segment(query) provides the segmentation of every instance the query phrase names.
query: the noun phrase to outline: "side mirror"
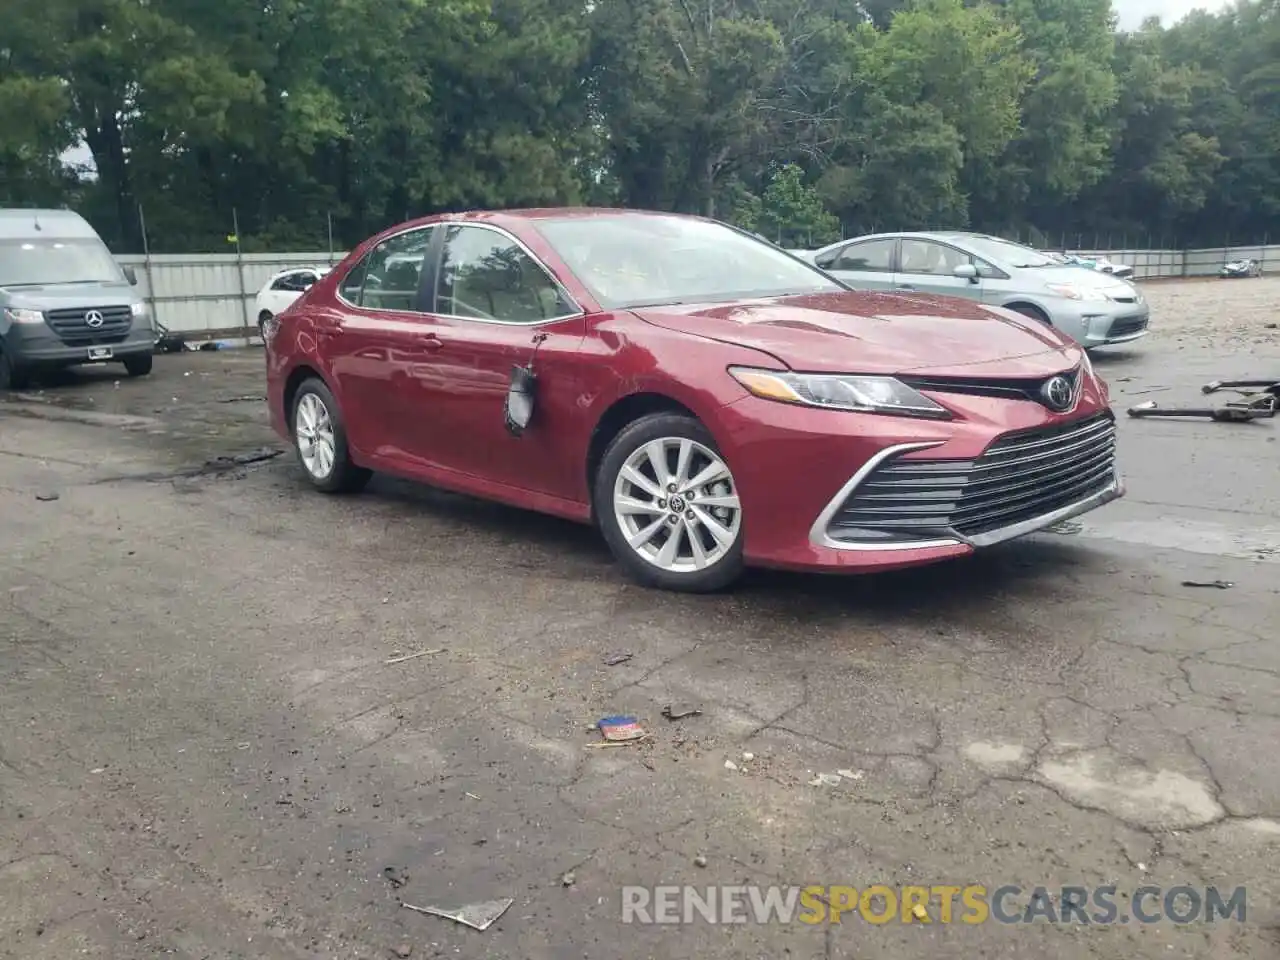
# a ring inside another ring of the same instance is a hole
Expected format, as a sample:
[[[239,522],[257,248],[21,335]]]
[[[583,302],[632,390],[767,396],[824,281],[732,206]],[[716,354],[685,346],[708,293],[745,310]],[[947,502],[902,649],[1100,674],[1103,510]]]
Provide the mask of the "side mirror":
[[[138,278],[136,272],[132,266],[123,266],[123,274],[130,285],[137,286],[138,282]]]
[[[977,267],[971,263],[964,263],[956,266],[953,270],[954,276],[976,282],[979,277]]]
[[[830,252],[815,258],[814,263],[821,269],[827,269],[834,265],[839,256],[838,252]]]

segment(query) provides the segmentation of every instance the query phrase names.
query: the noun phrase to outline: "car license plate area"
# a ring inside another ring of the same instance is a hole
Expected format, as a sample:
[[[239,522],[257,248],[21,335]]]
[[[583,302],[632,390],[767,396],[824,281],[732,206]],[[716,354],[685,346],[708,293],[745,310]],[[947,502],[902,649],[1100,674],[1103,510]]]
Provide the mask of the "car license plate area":
[[[113,356],[113,349],[110,347],[91,347],[87,348],[88,360],[93,361],[110,360]]]

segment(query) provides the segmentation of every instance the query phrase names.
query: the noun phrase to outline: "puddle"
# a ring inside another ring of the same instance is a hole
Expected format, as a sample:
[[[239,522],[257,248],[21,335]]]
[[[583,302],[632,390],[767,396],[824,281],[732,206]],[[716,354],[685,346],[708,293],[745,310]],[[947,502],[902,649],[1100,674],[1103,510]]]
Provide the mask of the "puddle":
[[[1061,761],[1045,761],[1038,770],[1043,781],[1077,804],[1104,810],[1119,818],[1141,826],[1179,829],[1205,825],[1221,818],[1226,814],[1206,784],[1176,772],[1167,770],[1152,771],[1122,763],[1107,753],[1080,753]]]

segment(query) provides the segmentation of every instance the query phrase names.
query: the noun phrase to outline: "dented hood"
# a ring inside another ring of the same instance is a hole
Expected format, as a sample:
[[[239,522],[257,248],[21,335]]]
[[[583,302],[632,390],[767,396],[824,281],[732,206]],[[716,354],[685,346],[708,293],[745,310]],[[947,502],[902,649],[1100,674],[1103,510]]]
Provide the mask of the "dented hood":
[[[703,338],[757,349],[797,371],[891,374],[908,372],[963,376],[1025,377],[1060,371],[1080,361],[1081,349],[1052,328],[1004,310],[956,298],[855,291],[718,304],[645,307],[633,312],[653,325]]]

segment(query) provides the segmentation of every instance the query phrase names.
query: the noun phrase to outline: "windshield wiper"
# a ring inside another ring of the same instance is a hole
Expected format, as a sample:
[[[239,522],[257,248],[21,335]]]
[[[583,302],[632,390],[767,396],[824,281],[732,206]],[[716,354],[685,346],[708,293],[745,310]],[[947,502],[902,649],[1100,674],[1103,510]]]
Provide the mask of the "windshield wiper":
[[[36,282],[36,283],[25,282],[23,283],[0,283],[0,288],[10,289],[42,287],[48,285],[48,284]]]

